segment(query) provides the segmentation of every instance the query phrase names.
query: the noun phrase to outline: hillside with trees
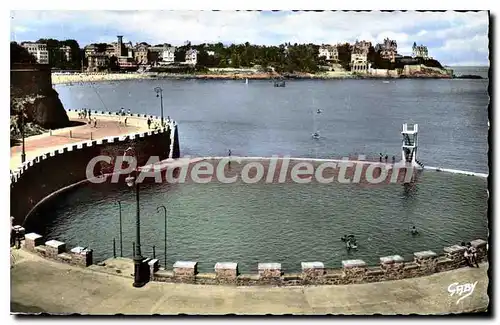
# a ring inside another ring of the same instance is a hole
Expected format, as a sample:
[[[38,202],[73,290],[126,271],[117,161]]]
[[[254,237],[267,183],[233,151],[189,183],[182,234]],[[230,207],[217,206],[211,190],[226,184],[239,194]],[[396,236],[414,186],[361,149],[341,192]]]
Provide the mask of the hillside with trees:
[[[82,59],[84,58],[84,54],[77,41],[72,39],[61,41],[54,39],[40,39],[36,42],[39,43],[46,44],[49,55],[49,63],[52,67],[57,69],[72,70],[80,70],[81,68]],[[59,49],[64,46],[69,46],[71,49],[71,60],[67,62],[64,53]],[[106,44],[101,42],[100,46],[105,50],[106,48]]]

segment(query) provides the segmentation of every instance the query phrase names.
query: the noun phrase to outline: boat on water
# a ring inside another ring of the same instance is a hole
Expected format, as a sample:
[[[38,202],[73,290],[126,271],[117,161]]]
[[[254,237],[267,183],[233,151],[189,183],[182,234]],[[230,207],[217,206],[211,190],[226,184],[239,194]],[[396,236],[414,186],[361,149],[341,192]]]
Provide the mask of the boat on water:
[[[274,87],[285,87],[285,85],[286,85],[284,80],[275,80],[274,83]]]
[[[389,84],[390,82],[391,81],[384,80],[383,83],[385,84]]]
[[[319,133],[318,132],[314,132],[312,135],[312,138],[315,139],[319,139],[320,137]]]
[[[321,114],[322,112],[322,110],[321,109],[317,109],[317,114]]]

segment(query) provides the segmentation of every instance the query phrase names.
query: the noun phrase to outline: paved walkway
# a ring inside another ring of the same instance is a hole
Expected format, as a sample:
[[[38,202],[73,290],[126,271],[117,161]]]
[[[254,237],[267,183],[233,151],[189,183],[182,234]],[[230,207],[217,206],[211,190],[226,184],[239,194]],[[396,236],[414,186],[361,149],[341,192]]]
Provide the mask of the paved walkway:
[[[420,314],[453,313],[482,310],[486,309],[488,304],[487,287],[488,283],[487,270],[488,264],[482,264],[480,268],[466,268],[432,275],[427,277],[375,283],[338,286],[268,287],[243,287],[158,283],[152,282],[141,288],[132,288],[132,279],[120,276],[107,274],[46,260],[25,251],[12,250],[16,261],[11,271],[11,311],[63,313],[100,314],[177,314],[181,313],[192,314],[329,314],[405,314],[416,313]],[[457,282],[461,284],[471,283],[478,282],[472,294],[457,303],[458,296],[451,297],[447,289],[450,284]]]
[[[26,159],[28,160],[45,153],[62,148],[70,144],[74,144],[111,136],[118,136],[138,132],[143,132],[148,130],[147,124],[145,118],[129,117],[127,121],[127,126],[123,125],[123,120],[116,116],[97,116],[97,127],[92,126],[95,124],[87,124],[79,126],[65,128],[52,131],[52,135],[48,132],[43,134],[25,138],[25,145]],[[11,148],[10,170],[15,170],[21,166],[21,157],[22,145],[20,144]],[[68,112],[71,121],[86,122],[82,119],[79,119],[76,112]]]

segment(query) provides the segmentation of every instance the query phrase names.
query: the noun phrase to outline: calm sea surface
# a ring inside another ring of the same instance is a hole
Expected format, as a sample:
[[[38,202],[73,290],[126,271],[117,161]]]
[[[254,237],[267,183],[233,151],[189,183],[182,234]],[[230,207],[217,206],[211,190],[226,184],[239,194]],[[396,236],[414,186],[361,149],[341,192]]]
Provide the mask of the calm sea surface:
[[[164,90],[164,115],[173,117],[179,124],[181,151],[182,155],[201,156],[222,156],[231,148],[233,155],[254,156],[289,155],[293,157],[329,158],[357,154],[378,156],[380,152],[400,157],[401,135],[401,125],[406,122],[419,124],[419,158],[425,165],[487,173],[488,131],[488,80],[398,80],[387,84],[380,81],[367,80],[289,81],[285,88],[276,88],[268,81],[250,81],[248,85],[239,81],[162,80],[132,81],[55,87],[66,109],[87,107],[103,110],[117,111],[122,107],[136,112],[160,115],[160,102],[152,88],[160,85]],[[311,140],[311,134],[318,130],[322,138],[318,141]],[[317,115],[317,109],[321,109],[323,113]]]
[[[226,155],[228,148],[236,155],[253,156],[290,155],[296,157],[324,158],[360,154],[377,156],[380,152],[400,157],[401,123],[419,123],[419,158],[425,165],[488,173],[488,80],[398,80],[387,84],[380,81],[365,80],[289,81],[285,88],[274,88],[269,81],[250,81],[248,85],[237,81],[149,80],[55,87],[66,108],[91,108],[115,111],[122,107],[137,112],[159,115],[159,100],[152,89],[157,86],[163,87],[165,113],[179,122],[181,154],[196,156]],[[167,259],[169,266],[177,260],[199,260],[201,271],[211,271],[217,261],[237,261],[242,271],[255,271],[258,262],[281,262],[287,271],[299,271],[301,261],[322,261],[329,265],[339,265],[342,259],[359,258],[376,265],[379,256],[398,254],[408,257],[415,251],[431,249],[441,252],[444,246],[487,236],[487,182],[482,178],[427,171],[413,188],[395,185],[372,188],[338,184],[232,184],[144,185],[141,198],[143,253],[150,256],[154,244],[159,258],[163,262],[164,232],[163,214],[155,210],[162,204],[168,208]],[[122,202],[124,230],[124,255],[131,256],[134,237],[135,201],[131,190],[115,185],[92,185],[68,193],[40,209],[28,226],[50,237],[65,241],[69,244],[93,247],[98,261],[111,256],[113,237],[119,243],[117,199]],[[351,233],[358,237],[359,250],[348,253],[339,238]],[[412,224],[422,233],[414,238],[407,231]],[[322,138],[315,142],[310,135],[318,130]]]

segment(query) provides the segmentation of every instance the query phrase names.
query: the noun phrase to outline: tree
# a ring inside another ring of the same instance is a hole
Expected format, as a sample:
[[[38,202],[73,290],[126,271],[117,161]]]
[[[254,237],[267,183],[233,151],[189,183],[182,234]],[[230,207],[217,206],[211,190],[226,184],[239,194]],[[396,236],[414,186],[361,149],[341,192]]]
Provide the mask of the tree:
[[[351,47],[349,43],[347,43],[337,46],[339,58],[339,62],[343,69],[348,70],[350,69],[351,55]]]
[[[231,60],[230,66],[234,68],[239,68],[240,66],[240,61],[238,53],[235,50],[231,55],[230,61]]]
[[[117,71],[119,70],[118,59],[117,57],[113,55],[113,56],[110,57],[109,62],[109,69],[112,71]]]
[[[63,57],[65,64],[64,64],[67,68],[72,69],[81,69],[81,63],[84,56],[82,56],[81,49],[77,41],[73,39],[70,39],[63,41],[61,45],[64,46],[68,46],[70,47],[71,59],[68,63],[63,54]]]
[[[184,47],[180,47],[175,51],[174,56],[174,62],[183,62],[185,61],[186,49]]]

